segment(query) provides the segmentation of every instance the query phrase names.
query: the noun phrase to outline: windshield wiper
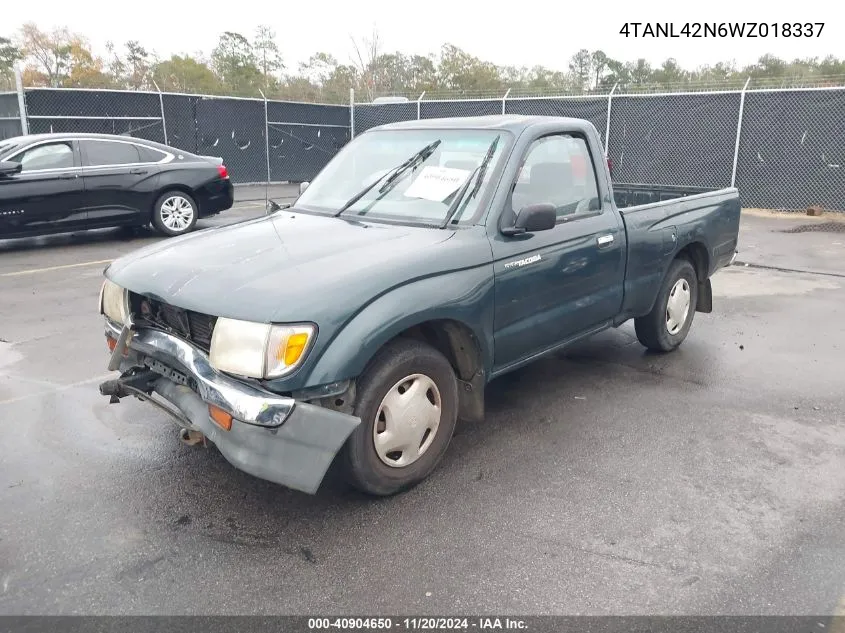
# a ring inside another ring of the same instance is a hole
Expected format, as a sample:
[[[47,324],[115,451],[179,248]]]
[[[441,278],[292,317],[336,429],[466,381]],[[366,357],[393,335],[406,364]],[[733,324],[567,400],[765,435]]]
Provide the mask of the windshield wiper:
[[[429,158],[441,141],[442,140],[438,139],[421,149],[401,164],[390,170],[347,201],[333,216],[338,217],[361,199],[378,184],[383,181],[388,174],[390,174],[384,184],[379,190],[380,194],[386,193],[394,182],[404,173],[410,169],[414,168]]]
[[[486,170],[495,153],[500,138],[500,134],[493,141],[489,147],[484,159],[469,175],[455,196],[447,211],[446,216],[439,228],[446,228],[459,209],[471,182],[476,178],[475,185],[466,200],[466,204],[476,195],[480,189],[483,182]]]

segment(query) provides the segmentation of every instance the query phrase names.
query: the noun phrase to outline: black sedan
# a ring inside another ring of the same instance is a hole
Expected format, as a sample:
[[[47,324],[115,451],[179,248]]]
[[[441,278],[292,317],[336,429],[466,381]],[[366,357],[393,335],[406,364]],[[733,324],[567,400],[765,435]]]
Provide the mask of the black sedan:
[[[0,238],[21,237],[104,227],[151,225],[165,236],[183,235],[194,228],[198,219],[219,213],[233,206],[233,187],[226,167],[220,158],[197,155],[157,143],[132,137],[91,134],[46,134],[15,137],[0,141]]]

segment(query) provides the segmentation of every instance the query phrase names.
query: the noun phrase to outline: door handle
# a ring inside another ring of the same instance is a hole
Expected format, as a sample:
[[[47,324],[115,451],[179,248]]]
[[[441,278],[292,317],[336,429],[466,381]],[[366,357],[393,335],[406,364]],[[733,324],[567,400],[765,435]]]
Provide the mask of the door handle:
[[[74,179],[78,178],[78,174],[73,173],[71,174],[65,173],[67,174],[61,174],[59,175],[59,179]]]
[[[148,170],[142,169],[133,169],[128,173],[135,175],[142,175],[148,173]]]
[[[604,235],[597,238],[597,243],[599,247],[608,246],[614,242],[614,236],[609,234],[610,235]]]

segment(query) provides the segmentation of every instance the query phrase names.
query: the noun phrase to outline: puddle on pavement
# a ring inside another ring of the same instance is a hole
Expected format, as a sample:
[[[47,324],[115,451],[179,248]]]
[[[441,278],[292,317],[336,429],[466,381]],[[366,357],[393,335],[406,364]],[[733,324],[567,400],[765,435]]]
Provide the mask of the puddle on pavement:
[[[0,370],[19,361],[24,357],[21,353],[14,349],[13,345],[6,342],[0,341]]]
[[[818,290],[828,290],[841,288],[845,279],[840,280],[807,274],[791,273],[783,273],[771,270],[748,268],[739,266],[720,271],[712,277],[713,292],[714,296],[729,297],[757,296],[792,295],[804,294]]]

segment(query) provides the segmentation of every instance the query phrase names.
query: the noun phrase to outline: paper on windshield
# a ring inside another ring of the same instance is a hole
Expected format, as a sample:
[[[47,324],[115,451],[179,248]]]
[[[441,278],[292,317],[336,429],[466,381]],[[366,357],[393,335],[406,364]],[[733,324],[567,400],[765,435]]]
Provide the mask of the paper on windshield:
[[[419,175],[403,194],[408,197],[413,197],[436,201],[442,201],[459,188],[469,176],[471,171],[453,168],[430,166],[426,166],[421,171]]]

